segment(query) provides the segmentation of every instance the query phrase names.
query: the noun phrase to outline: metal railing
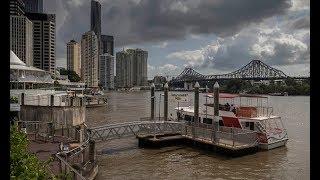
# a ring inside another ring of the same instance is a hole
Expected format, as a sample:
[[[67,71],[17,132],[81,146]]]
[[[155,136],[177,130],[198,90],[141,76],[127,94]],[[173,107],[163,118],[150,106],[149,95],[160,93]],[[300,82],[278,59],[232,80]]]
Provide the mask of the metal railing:
[[[97,141],[103,141],[110,140],[118,138],[134,136],[139,135],[152,135],[156,134],[175,133],[180,133],[182,130],[182,126],[180,125],[184,124],[180,122],[168,121],[136,121],[134,122],[119,123],[115,124],[107,125],[96,127],[89,129],[90,138]]]
[[[256,132],[254,131],[247,130],[238,128],[228,127],[219,127],[219,130],[216,131],[211,125],[194,126],[190,125],[185,125],[184,130],[183,132],[182,130],[182,135],[191,138],[199,139],[200,140],[204,140],[214,144],[226,146],[234,148],[238,148],[246,146],[247,147],[256,146],[258,143],[258,138]]]
[[[53,106],[81,106],[81,100],[84,104],[85,103],[85,99],[81,99],[80,97],[72,97],[68,95],[62,94],[64,95],[58,94],[24,94],[24,99],[23,101],[24,105],[37,106],[51,106],[51,95],[54,95],[53,102]],[[17,97],[18,97],[18,102],[21,106],[22,102],[22,98],[21,94],[17,95],[11,95]]]
[[[270,117],[273,113],[273,107],[257,107],[257,117]]]
[[[170,121],[135,121],[137,122],[121,123],[101,126],[92,128],[89,130],[90,134],[90,138],[99,141],[104,141],[125,137],[140,135],[150,135],[172,133],[178,133],[185,136],[192,137],[199,139],[206,140],[212,143],[216,143],[234,147],[235,148],[242,146],[253,146],[258,144],[258,138],[256,132],[254,131],[237,128],[229,127],[219,127],[218,131],[215,130],[212,125],[208,124],[200,124],[196,126],[193,126],[193,123],[189,123]]]
[[[87,132],[86,126],[84,123],[85,127],[84,132],[85,140],[78,146],[77,147],[70,150],[58,152],[54,155],[60,160],[61,170],[62,172],[67,173],[73,172],[75,174],[73,174],[75,179],[79,178],[85,180],[85,175],[83,175],[84,168],[90,163],[92,163],[86,154],[88,154],[89,146],[89,136]],[[81,163],[82,165],[81,169],[79,170],[75,169],[72,165],[77,163]],[[62,163],[64,167],[64,170],[62,170]]]
[[[68,173],[73,172],[73,178],[87,179],[82,175],[82,170],[77,170],[71,165],[76,163],[80,163],[84,165],[83,167],[89,164],[89,159],[87,153],[88,155],[89,143],[89,136],[87,132],[86,126],[84,123],[84,141],[76,147],[70,150],[64,151],[59,152],[54,155],[62,164],[60,164],[61,167],[64,166],[64,170],[60,170],[65,172],[63,173]],[[77,133],[81,133],[77,128],[73,127],[66,129],[60,129],[51,131],[50,128],[53,127],[49,124],[53,124],[51,122],[29,121],[23,121],[17,123],[20,124],[21,128],[26,134],[30,135],[34,135],[35,139],[39,138],[39,136],[44,137],[46,141],[55,138],[53,137],[61,136],[66,137],[70,140],[74,140],[75,141],[80,140],[76,136]],[[67,133],[63,131],[71,131]]]

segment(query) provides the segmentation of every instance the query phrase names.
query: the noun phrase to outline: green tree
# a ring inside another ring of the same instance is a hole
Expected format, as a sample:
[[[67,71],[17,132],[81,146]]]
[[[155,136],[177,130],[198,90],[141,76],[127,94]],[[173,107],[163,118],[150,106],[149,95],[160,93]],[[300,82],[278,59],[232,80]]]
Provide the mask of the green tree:
[[[60,75],[68,75],[68,79],[72,82],[79,82],[81,79],[78,74],[74,71],[70,70],[62,69],[60,71]]]
[[[27,135],[22,132],[18,131],[16,126],[11,126],[10,129],[10,175],[11,179],[48,179],[49,175],[46,171],[46,165],[48,162],[46,163],[40,162],[37,157],[33,154],[32,154],[27,151],[28,141],[26,136]]]
[[[297,84],[295,80],[296,79],[294,79],[290,77],[289,76],[286,80],[285,78],[285,84],[288,86],[293,86]]]

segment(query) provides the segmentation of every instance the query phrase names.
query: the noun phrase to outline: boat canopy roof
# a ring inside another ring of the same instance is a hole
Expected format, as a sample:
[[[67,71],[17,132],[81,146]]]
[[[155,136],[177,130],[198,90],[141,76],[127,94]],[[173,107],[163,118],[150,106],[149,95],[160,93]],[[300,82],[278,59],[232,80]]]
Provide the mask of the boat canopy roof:
[[[239,94],[223,93],[219,93],[219,98],[230,98],[243,97],[258,98],[267,98],[266,96],[251,94]],[[214,97],[214,93],[209,93],[205,94],[205,96],[210,97]]]

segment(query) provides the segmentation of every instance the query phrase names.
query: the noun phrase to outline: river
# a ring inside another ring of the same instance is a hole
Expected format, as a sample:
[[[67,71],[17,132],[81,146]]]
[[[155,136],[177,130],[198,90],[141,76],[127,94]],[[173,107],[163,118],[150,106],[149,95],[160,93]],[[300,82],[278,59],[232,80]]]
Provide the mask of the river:
[[[179,146],[175,147],[169,147],[158,149],[139,149],[137,139],[133,138],[118,139],[103,143],[97,143],[99,171],[97,178],[98,180],[107,179],[310,179],[310,96],[270,96],[268,102],[273,108],[274,114],[281,116],[288,131],[289,140],[287,146],[268,151],[261,151],[254,154],[236,158],[224,157],[214,153],[209,153],[188,147]],[[106,94],[109,103],[107,107],[91,108],[87,108],[87,118],[86,122],[89,127],[101,125],[108,123],[136,121],[143,117],[150,117],[150,92],[146,91],[140,92],[111,92]],[[169,103],[169,115],[175,116],[173,109],[176,105],[175,103]],[[159,92],[156,92],[156,102],[157,116],[159,111]],[[203,104],[205,101],[204,97],[200,93],[200,100]],[[193,92],[188,92],[192,102]],[[161,103],[160,110],[162,116],[163,105]]]

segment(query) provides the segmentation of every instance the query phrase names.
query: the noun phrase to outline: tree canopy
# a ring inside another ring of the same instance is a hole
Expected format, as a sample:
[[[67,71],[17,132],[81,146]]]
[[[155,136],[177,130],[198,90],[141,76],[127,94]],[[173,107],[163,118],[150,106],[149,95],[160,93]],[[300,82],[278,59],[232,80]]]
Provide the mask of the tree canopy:
[[[61,69],[60,71],[60,75],[68,75],[68,79],[72,82],[79,82],[81,79],[78,74],[74,71],[65,69]]]
[[[37,157],[33,154],[32,154],[27,151],[28,142],[26,134],[22,132],[18,131],[16,126],[11,126],[10,129],[10,179],[48,179],[49,175],[46,171],[45,167],[47,163],[40,162]]]

